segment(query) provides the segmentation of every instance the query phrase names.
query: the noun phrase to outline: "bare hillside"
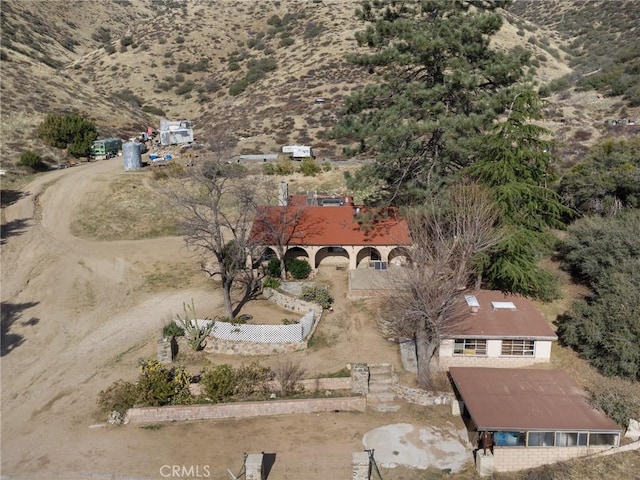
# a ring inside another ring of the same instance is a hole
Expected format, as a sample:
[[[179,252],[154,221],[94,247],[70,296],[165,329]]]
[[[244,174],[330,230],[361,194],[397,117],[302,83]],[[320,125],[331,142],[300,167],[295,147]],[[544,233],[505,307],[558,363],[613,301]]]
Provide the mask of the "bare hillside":
[[[157,126],[161,118],[194,120],[197,140],[205,143],[217,130],[225,129],[239,139],[236,153],[272,153],[285,143],[312,143],[319,158],[335,158],[341,155],[341,146],[322,137],[333,124],[345,97],[374,77],[346,62],[345,54],[358,50],[353,33],[363,27],[355,19],[356,0],[268,0],[264,1],[208,0],[116,0],[105,2],[84,2],[3,0],[2,5],[2,157],[3,165],[14,162],[22,151],[30,147],[55,158],[61,153],[47,150],[35,137],[35,128],[46,113],[76,110],[94,119],[102,135],[129,137],[149,125]],[[495,48],[525,47],[533,52],[531,67],[541,85],[572,73],[562,46],[568,40],[550,26],[539,25],[506,11],[507,23],[494,41]],[[584,98],[568,94],[553,96],[550,127],[565,128],[562,118],[584,116],[582,128],[590,132],[581,136],[593,140],[603,134],[602,117],[618,115],[624,105],[608,97],[602,102],[584,102]],[[575,140],[575,130],[564,134],[564,139]],[[593,103],[598,113],[584,112]],[[315,98],[325,98],[325,103],[314,103]]]

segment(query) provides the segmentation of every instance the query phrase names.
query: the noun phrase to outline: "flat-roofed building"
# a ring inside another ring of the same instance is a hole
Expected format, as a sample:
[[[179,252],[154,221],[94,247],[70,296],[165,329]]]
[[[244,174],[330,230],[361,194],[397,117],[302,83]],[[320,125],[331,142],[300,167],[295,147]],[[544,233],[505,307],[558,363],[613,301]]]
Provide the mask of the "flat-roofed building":
[[[463,404],[462,410],[472,433],[490,432],[493,436],[493,453],[478,451],[476,455],[476,465],[488,460],[496,472],[521,470],[588,455],[619,446],[621,431],[618,425],[604,414],[590,406],[586,400],[587,395],[564,371],[539,369],[520,369],[469,367],[451,367],[449,371],[458,398]]]

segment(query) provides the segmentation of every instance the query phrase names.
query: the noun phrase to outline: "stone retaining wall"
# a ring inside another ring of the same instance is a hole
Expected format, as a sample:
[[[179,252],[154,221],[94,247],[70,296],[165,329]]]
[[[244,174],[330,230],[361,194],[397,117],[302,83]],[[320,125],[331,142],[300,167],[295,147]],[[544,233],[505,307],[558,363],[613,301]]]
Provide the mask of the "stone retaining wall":
[[[312,302],[308,302],[298,298],[271,288],[264,288],[262,294],[269,301],[274,303],[287,310],[299,313],[306,313],[312,310],[317,313],[322,310],[320,306]]]
[[[261,343],[221,339],[213,337],[208,337],[206,346],[203,350],[207,353],[211,353],[235,355],[270,355],[288,353],[303,350],[307,348],[307,341],[287,343]]]
[[[409,387],[398,384],[394,386],[394,390],[397,396],[406,402],[423,406],[437,405],[452,404],[453,395],[442,392],[430,392],[423,390]]]
[[[302,399],[266,401],[258,402],[242,402],[225,404],[153,407],[133,408],[128,410],[124,424],[152,423],[172,421],[238,418],[289,414],[312,413],[339,411],[357,411],[364,412],[366,408],[366,399],[362,397],[342,397],[340,398]]]

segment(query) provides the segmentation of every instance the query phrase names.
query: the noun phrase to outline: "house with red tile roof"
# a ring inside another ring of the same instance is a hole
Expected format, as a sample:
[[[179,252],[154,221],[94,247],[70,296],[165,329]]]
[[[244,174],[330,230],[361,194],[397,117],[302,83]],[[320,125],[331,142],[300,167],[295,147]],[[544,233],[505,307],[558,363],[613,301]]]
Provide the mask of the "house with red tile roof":
[[[454,366],[502,367],[506,368],[523,367],[550,361],[552,343],[557,340],[557,336],[549,324],[529,299],[519,296],[505,294],[499,291],[481,290],[464,296],[460,308],[464,310],[460,320],[445,332],[438,351],[438,362],[440,370],[446,370]]]
[[[471,431],[481,436],[486,431],[492,439],[492,446],[485,451],[482,447],[476,451],[476,468],[481,476],[489,476],[496,472],[505,472],[525,469],[603,452],[620,445],[621,429],[614,421],[588,404],[586,400],[587,394],[563,371],[543,369],[523,369],[464,367],[451,367],[449,371],[462,415],[466,419]]]
[[[367,214],[374,211],[361,205],[355,205],[352,198],[347,196],[342,197],[312,194],[290,196],[284,205],[272,205],[259,207],[250,235],[250,241],[264,246],[262,258],[279,257],[278,245],[282,246],[286,260],[294,258],[305,258],[315,270],[321,265],[342,265],[345,269],[370,268],[385,269],[390,265],[401,265],[408,261],[406,248],[412,244],[407,223],[393,208],[374,218]]]

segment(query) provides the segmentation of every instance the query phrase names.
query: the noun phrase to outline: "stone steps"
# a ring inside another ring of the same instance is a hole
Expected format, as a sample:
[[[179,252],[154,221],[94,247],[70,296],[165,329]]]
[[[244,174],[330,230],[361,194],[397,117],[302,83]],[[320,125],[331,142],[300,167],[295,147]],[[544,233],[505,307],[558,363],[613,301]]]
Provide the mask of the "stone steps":
[[[392,365],[388,364],[377,364],[369,366],[369,376],[367,400],[367,405],[374,410],[380,412],[393,412],[398,411],[402,406],[397,402],[398,398],[393,389],[394,386],[397,382],[397,377],[393,371]]]

